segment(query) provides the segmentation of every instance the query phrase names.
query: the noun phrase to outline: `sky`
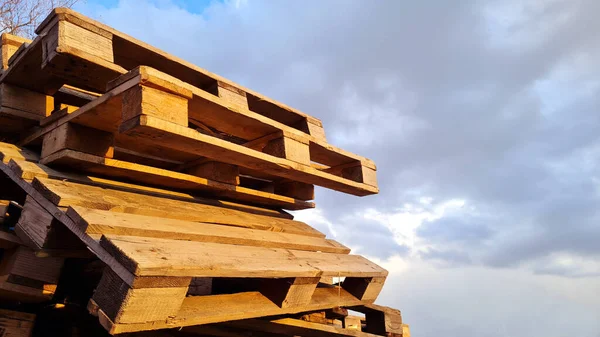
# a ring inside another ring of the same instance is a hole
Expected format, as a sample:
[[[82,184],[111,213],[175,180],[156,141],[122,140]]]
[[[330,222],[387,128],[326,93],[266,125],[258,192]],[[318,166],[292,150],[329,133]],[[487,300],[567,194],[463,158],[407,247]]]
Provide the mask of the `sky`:
[[[209,70],[321,119],[330,143],[376,161],[381,194],[361,198],[319,188],[316,197],[317,209],[295,212],[295,216],[391,271],[378,303],[400,309],[414,337],[558,336],[596,337],[600,335],[600,24],[600,2],[591,0],[545,1],[427,1],[354,1],[350,0],[294,1],[89,0],[78,4],[76,10]]]

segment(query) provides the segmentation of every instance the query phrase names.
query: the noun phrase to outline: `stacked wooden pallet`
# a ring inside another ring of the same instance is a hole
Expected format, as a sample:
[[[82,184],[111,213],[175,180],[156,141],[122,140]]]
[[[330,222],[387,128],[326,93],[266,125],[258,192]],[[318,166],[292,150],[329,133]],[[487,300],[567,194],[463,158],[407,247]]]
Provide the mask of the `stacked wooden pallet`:
[[[399,312],[373,304],[383,286],[387,271],[302,222],[283,210],[300,210],[314,207],[314,184],[359,196],[378,193],[374,162],[328,144],[321,121],[172,56],[70,10],[56,8],[41,25],[33,42],[9,35],[2,35],[2,72],[0,76],[0,196],[2,212],[0,235],[0,298],[13,308],[41,314],[39,302],[54,315],[63,308],[82,308],[99,319],[102,333],[116,334],[160,330],[159,334],[233,336],[252,334],[265,335],[337,336],[408,335]],[[85,336],[98,333],[85,317]],[[350,316],[345,308],[364,313],[365,317]],[[163,329],[187,327],[179,333]]]

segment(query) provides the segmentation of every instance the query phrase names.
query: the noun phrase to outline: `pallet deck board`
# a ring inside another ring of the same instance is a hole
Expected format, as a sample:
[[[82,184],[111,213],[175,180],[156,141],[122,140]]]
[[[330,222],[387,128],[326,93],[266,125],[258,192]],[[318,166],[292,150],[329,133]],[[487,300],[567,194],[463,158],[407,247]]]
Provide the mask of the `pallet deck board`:
[[[102,236],[101,245],[114,256],[136,276],[208,277],[273,277],[277,278],[292,277],[343,276],[350,277],[387,277],[387,271],[359,255],[335,254],[292,250],[288,249],[242,246],[205,242],[197,242],[107,234]]]
[[[213,323],[259,317],[280,315],[321,310],[331,308],[333,303],[338,306],[344,306],[359,305],[365,303],[344,290],[336,288],[317,288],[314,293],[308,305],[296,307],[281,308],[259,292],[247,292],[234,294],[203,296],[193,296],[185,298],[177,315],[160,321],[142,322],[135,324],[122,324],[114,323],[100,311],[99,316],[101,324],[110,332],[114,334],[139,331],[171,328]]]
[[[254,203],[272,207],[279,207],[291,210],[314,208],[314,203],[295,199],[288,197],[224,183],[191,175],[124,161],[120,160],[102,157],[71,150],[65,149],[52,154],[41,160],[42,165],[50,163],[64,167],[77,168],[83,171],[115,178],[121,178],[140,183],[179,190],[201,191],[218,197],[222,197]]]
[[[389,272],[363,256],[350,254],[350,249],[284,211],[314,208],[315,185],[359,196],[378,194],[377,168],[371,160],[329,144],[320,120],[241,86],[68,9],[54,9],[37,30],[33,41],[2,34],[0,50],[0,189],[1,205],[11,205],[2,219],[6,230],[0,232],[0,298],[13,301],[42,302],[52,298],[59,282],[82,273],[73,269],[86,268],[88,263],[71,265],[74,259],[94,259],[89,282],[80,290],[71,279],[51,300],[67,304],[77,296],[79,306],[88,300],[88,309],[111,334],[216,323],[204,333],[227,337],[244,332],[253,334],[362,337],[406,335],[399,311],[372,305],[382,289]],[[366,311],[366,320],[352,318],[357,330],[340,328],[347,317],[345,309],[335,311],[345,317],[327,320],[299,321],[298,317],[320,311],[323,317],[338,306]],[[203,333],[200,329],[190,328],[182,334]],[[326,281],[338,278],[337,286]]]
[[[230,208],[175,200],[171,200],[153,196],[122,191],[43,178],[35,178],[32,183],[35,188],[58,207],[67,207],[75,205],[104,210],[184,220],[223,224],[234,226],[281,232],[285,232],[318,237],[326,236],[305,223],[298,221],[261,215]]]
[[[194,203],[198,203],[231,208],[245,211],[250,213],[278,218],[293,220],[293,216],[277,210],[221,200],[210,199],[187,193],[179,192],[129,183],[98,177],[65,172],[56,170],[41,164],[17,159],[12,159],[7,163],[11,170],[19,177],[27,181],[31,181],[37,177],[42,178],[48,178],[105,188],[169,199],[178,200]]]

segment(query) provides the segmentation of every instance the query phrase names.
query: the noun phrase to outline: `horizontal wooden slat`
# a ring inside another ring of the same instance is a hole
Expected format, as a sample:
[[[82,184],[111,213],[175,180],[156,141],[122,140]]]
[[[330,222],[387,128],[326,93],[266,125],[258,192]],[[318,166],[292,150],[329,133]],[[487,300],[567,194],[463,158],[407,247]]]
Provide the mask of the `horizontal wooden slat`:
[[[164,218],[97,210],[76,206],[68,208],[67,214],[88,234],[93,234],[138,236],[169,239],[231,244],[275,248],[285,248],[312,251],[319,251],[343,254],[349,253],[349,249],[334,241],[321,238],[300,235],[257,230]]]
[[[314,203],[291,198],[216,181],[191,175],[119,160],[101,157],[76,151],[65,149],[42,159],[41,164],[50,164],[77,169],[96,174],[157,186],[182,190],[190,190],[201,191],[222,197],[273,207],[279,207],[291,210],[314,208]]]
[[[101,246],[112,254],[124,266],[137,276],[245,277],[306,277],[329,276],[371,277],[386,277],[387,271],[361,256],[353,255],[311,252],[272,248],[253,247],[222,244],[112,235],[104,235],[100,242]]]
[[[227,225],[321,237],[325,236],[306,224],[298,221],[255,214],[234,209],[225,205],[221,207],[210,205],[173,200],[141,194],[122,191],[43,178],[35,178],[32,185],[49,200],[59,207],[78,206],[136,214],[192,221],[223,224]]]
[[[135,324],[114,324],[100,311],[99,318],[102,325],[110,332],[114,334],[147,330],[153,330],[237,320],[251,318],[313,311],[332,308],[339,306],[359,305],[364,303],[342,289],[334,288],[317,288],[314,293],[309,304],[304,306],[281,308],[259,292],[250,292],[222,295],[200,296],[187,297],[184,301],[178,314],[161,321],[147,322],[142,322]]]
[[[106,188],[170,199],[187,201],[187,202],[207,204],[217,206],[228,207],[256,214],[267,215],[271,217],[278,217],[288,219],[293,219],[292,216],[284,212],[255,206],[241,204],[227,201],[202,198],[192,194],[139,185],[108,179],[85,175],[64,172],[56,170],[41,164],[14,159],[9,162],[9,167],[21,178],[30,181],[37,177],[42,178],[50,178]],[[2,155],[2,150],[0,150],[0,155]]]

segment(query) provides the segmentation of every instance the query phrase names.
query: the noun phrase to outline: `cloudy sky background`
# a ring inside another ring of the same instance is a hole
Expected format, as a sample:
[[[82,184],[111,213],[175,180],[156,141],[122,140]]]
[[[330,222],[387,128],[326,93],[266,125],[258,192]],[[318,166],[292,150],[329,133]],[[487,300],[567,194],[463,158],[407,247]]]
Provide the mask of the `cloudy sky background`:
[[[550,1],[275,1],[89,0],[76,7],[85,14],[198,65],[322,119],[330,142],[376,161],[381,194],[360,198],[322,189],[317,190],[317,210],[297,212],[298,217],[391,270],[379,303],[399,308],[415,337],[453,336],[472,337],[497,336],[600,336],[600,19],[600,2],[590,0]]]

